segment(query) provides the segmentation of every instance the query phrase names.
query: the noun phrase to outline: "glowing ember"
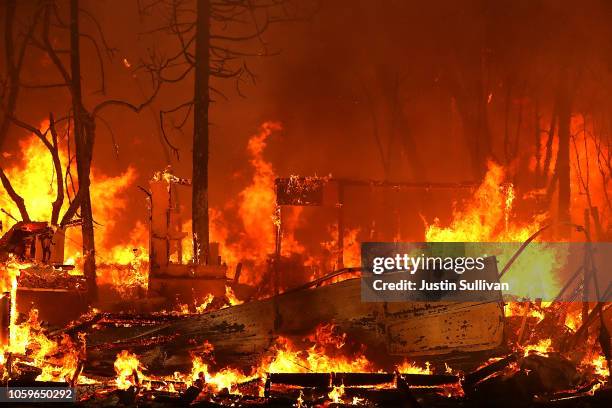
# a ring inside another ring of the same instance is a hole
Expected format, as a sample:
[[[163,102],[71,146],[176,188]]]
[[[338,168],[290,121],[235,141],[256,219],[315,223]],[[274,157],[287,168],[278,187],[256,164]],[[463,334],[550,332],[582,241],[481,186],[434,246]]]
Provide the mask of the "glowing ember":
[[[196,305],[196,309],[195,307],[197,313],[203,313],[210,305],[213,301],[215,297],[211,294],[207,294],[202,301],[202,303],[198,305]]]
[[[427,361],[424,368],[416,365],[409,361],[405,361],[396,367],[397,371],[402,374],[424,374],[428,375],[433,373],[430,367],[430,363]]]
[[[340,386],[334,386],[332,390],[328,394],[329,399],[334,403],[338,403],[342,402],[342,397],[344,396],[345,392],[344,386],[343,384]]]
[[[600,376],[602,378],[606,378],[610,374],[609,373],[606,360],[604,356],[603,355],[599,355],[595,357],[589,362],[592,366],[596,375]]]
[[[245,375],[239,370],[226,368],[214,373],[209,372],[209,366],[199,357],[195,357],[193,361],[193,366],[191,374],[191,380],[195,381],[199,379],[203,379],[208,387],[210,387],[212,392],[217,392],[226,389],[233,393],[237,393],[236,385],[243,382],[253,379]]]
[[[545,316],[543,311],[539,308],[535,307],[527,302],[509,302],[504,305],[504,313],[506,317],[515,316],[524,317],[527,313],[527,317],[531,317],[536,318],[538,322],[543,320]]]
[[[543,339],[538,342],[538,343],[533,345],[529,345],[524,348],[524,355],[527,356],[532,353],[539,354],[546,354],[551,351],[551,347],[552,343],[551,339]]]
[[[332,351],[334,349],[338,350],[334,344],[330,347],[329,343],[317,343],[305,350],[297,349],[287,338],[279,337],[273,350],[274,352],[272,356],[265,359],[260,369],[263,372],[288,372],[293,373],[316,372],[371,372],[376,371],[373,365],[362,353],[358,352],[352,355],[348,355]]]
[[[573,331],[575,332],[580,326],[581,324],[580,318],[577,312],[575,313],[570,313],[566,314],[565,321],[565,325]]]

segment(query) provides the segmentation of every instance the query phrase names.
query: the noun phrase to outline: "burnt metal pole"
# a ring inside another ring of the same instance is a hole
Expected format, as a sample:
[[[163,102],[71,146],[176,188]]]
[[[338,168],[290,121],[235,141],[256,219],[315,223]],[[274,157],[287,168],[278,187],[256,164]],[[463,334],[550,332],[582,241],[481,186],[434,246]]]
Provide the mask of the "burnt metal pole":
[[[282,229],[281,206],[276,206],[275,213],[274,221],[275,225],[275,249],[273,270],[274,278],[274,294],[277,295],[279,294],[279,275],[280,271],[279,271],[281,256]]]
[[[8,345],[10,338],[10,326],[11,304],[11,292],[4,292],[0,300],[0,341],[2,345]]]
[[[275,209],[274,223],[275,225],[275,249],[274,258],[272,262],[272,267],[274,291],[273,303],[274,313],[274,330],[276,331],[280,327],[281,321],[280,311],[279,310],[278,297],[280,289],[280,265],[281,257],[282,229],[281,206],[277,205]]]

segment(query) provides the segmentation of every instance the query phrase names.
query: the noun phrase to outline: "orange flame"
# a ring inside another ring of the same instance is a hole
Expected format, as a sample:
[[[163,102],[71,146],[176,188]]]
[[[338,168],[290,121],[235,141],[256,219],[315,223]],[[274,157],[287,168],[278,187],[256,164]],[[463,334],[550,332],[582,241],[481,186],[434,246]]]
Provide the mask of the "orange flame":
[[[453,212],[453,219],[449,226],[442,226],[437,218],[431,225],[426,224],[426,241],[431,242],[518,242],[524,241],[539,227],[539,220],[534,220],[528,224],[510,223],[510,212],[514,198],[514,190],[511,186],[504,188],[503,183],[505,175],[504,167],[489,161],[488,170],[482,183],[475,192],[473,196],[462,209],[456,208]],[[501,221],[505,222],[505,228],[500,231],[498,227]]]
[[[142,367],[136,355],[133,354],[126,350],[122,350],[118,355],[114,363],[114,368],[117,375],[115,380],[117,388],[122,389],[127,389],[132,386],[138,385],[136,383],[135,374],[137,375],[139,380],[142,381],[144,377],[141,371]]]
[[[411,362],[406,360],[401,364],[396,367],[397,371],[402,374],[423,374],[428,375],[433,373],[430,367],[430,363],[426,361],[425,368],[418,366]]]
[[[546,354],[551,351],[552,339],[541,339],[538,343],[531,345],[526,346],[524,349],[524,355],[527,356],[532,353],[539,354]]]
[[[243,301],[239,300],[236,296],[232,288],[226,285],[225,290],[225,295],[228,301],[230,307],[231,306],[238,305],[243,303]]]
[[[234,266],[239,262],[244,262],[245,266],[240,279],[242,283],[256,285],[260,283],[266,266],[269,254],[274,252],[276,231],[275,226],[276,199],[274,182],[276,175],[272,164],[264,158],[263,154],[266,147],[267,140],[273,133],[282,129],[281,123],[275,122],[264,122],[257,133],[250,138],[247,145],[247,151],[250,157],[249,163],[253,171],[252,181],[240,192],[237,203],[229,203],[223,211],[216,209],[211,209],[210,213],[211,225],[211,239],[220,243],[220,251],[222,258],[230,267]],[[283,215],[284,219],[283,244],[282,250],[284,255],[304,252],[304,247],[293,237],[293,229],[297,226],[298,214],[302,211],[298,208],[289,208]],[[240,240],[232,242],[229,238],[236,235]]]
[[[197,305],[196,306],[196,312],[199,313],[203,313],[209,306],[213,301],[215,296],[209,293],[204,298],[201,304]]]

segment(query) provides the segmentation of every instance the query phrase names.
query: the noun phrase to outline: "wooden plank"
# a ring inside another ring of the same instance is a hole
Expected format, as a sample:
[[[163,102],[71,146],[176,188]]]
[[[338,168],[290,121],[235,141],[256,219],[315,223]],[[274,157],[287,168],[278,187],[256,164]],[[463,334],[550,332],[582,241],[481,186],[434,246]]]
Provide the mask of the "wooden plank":
[[[500,346],[503,340],[503,308],[501,304],[495,303],[443,303],[439,304],[414,304],[410,306],[414,309],[411,314],[403,313],[401,318],[393,316],[386,319],[386,328],[389,338],[389,353],[397,355],[438,355],[453,352],[466,352],[486,350]]]
[[[351,340],[365,345],[367,357],[384,367],[400,357],[417,356],[441,356],[458,351],[478,351],[494,349],[501,345],[503,329],[503,310],[498,303],[483,303],[471,304],[413,303],[389,304],[360,302],[360,279],[351,279],[336,284],[281,295],[275,298],[251,302],[212,312],[164,323],[158,330],[149,326],[149,336],[153,338],[173,338],[170,343],[143,347],[141,351],[151,354],[150,358],[154,360],[160,355],[168,356],[166,362],[155,361],[170,370],[174,364],[189,362],[189,351],[207,341],[213,344],[217,361],[221,366],[226,364],[248,366],[258,363],[260,356],[273,346],[277,336],[284,336],[297,342],[313,332],[320,323],[334,323]],[[126,339],[127,332],[109,333],[107,328],[90,334],[88,345],[112,359],[120,346],[110,347],[103,339]]]

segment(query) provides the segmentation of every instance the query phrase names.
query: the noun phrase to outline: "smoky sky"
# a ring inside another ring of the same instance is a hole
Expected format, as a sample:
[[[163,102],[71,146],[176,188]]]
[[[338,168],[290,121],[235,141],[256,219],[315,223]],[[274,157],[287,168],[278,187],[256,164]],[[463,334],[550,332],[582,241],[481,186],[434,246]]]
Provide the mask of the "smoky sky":
[[[317,12],[305,19],[273,25],[264,35],[265,45],[274,55],[246,59],[256,82],[243,84],[239,95],[233,82],[215,79],[212,84],[227,96],[215,95],[210,111],[210,206],[221,207],[240,192],[251,178],[245,143],[263,121],[281,121],[284,130],[270,137],[265,155],[280,176],[296,174],[410,181],[463,181],[473,179],[469,165],[468,137],[454,108],[453,81],[468,85],[484,77],[489,94],[491,131],[494,136],[503,131],[504,122],[494,115],[507,107],[501,102],[509,83],[517,84],[515,101],[539,95],[542,112],[550,111],[557,65],[582,58],[594,61],[591,65],[605,73],[597,80],[583,81],[582,93],[608,84],[610,6],[603,2],[535,1],[365,1],[332,0],[319,2]],[[133,65],[153,51],[167,54],[176,49],[176,39],[165,33],[149,33],[164,22],[160,13],[139,16],[137,1],[82,1],[82,6],[98,19],[110,47],[115,49],[111,60],[105,60],[105,95],[100,94],[100,76],[94,48],[82,39],[84,96],[87,107],[107,97],[140,102],[152,91],[146,73],[133,74],[123,60]],[[121,108],[108,109],[98,122],[93,167],[113,176],[133,165],[139,174],[137,184],[145,186],[152,173],[167,164],[159,133],[158,112],[188,100],[193,92],[192,76],[182,82],[165,87],[150,107],[137,114]],[[40,123],[52,110],[57,116],[69,110],[69,92],[59,89],[25,90],[21,93],[17,114],[31,123]],[[190,121],[181,132],[169,132],[169,138],[179,149],[179,159],[171,155],[171,163],[179,177],[190,177],[191,161],[190,141],[192,129]],[[30,83],[42,83],[58,78],[50,61],[35,49],[27,55],[23,78]],[[437,203],[423,209],[423,198],[411,200],[404,210],[414,212],[413,226],[418,220],[417,212],[449,211],[453,196],[442,195]],[[125,215],[127,229],[133,220],[145,218],[144,196],[134,185],[129,192],[134,197]],[[25,132],[13,127],[4,151],[13,151]],[[96,26],[84,16],[80,22],[84,31],[96,35]],[[592,73],[576,70],[576,78],[595,78]],[[59,31],[54,41],[61,45],[67,38]],[[19,2],[20,13],[26,13],[31,4]],[[583,108],[594,98],[582,98],[578,107]],[[68,3],[59,1],[60,8],[66,12]],[[604,96],[600,103],[609,104]]]

